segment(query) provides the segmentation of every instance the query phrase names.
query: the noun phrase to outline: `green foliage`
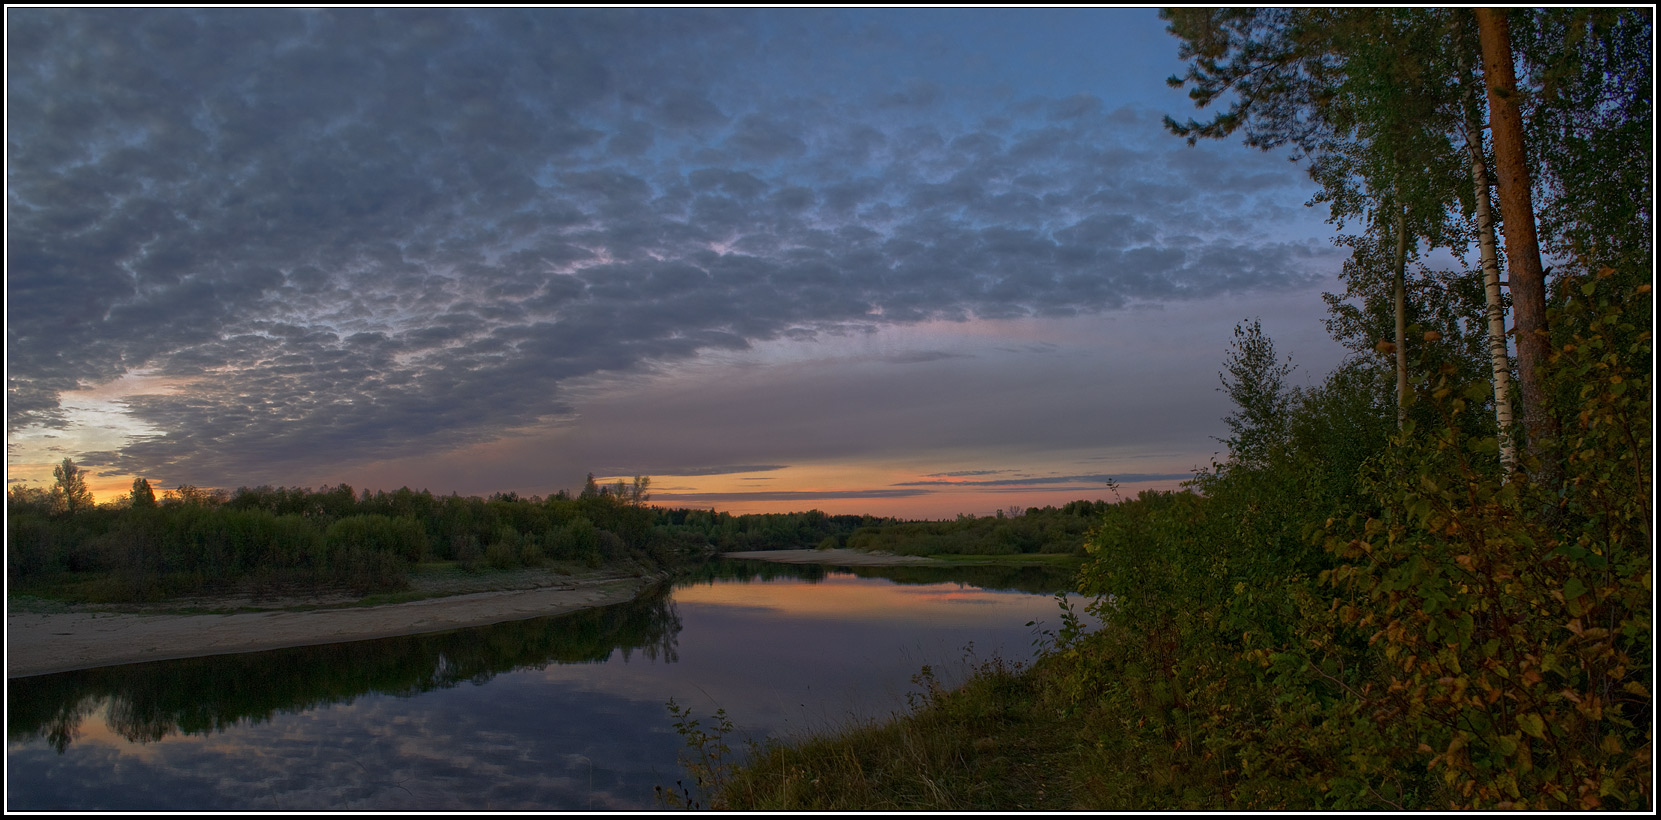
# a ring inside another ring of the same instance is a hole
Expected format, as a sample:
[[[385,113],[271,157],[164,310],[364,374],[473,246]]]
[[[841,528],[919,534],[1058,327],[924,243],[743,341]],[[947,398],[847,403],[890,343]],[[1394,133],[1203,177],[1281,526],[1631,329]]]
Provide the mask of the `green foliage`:
[[[1513,14],[1512,33],[1529,85],[1539,90],[1525,101],[1531,106],[1526,123],[1532,155],[1538,166],[1538,183],[1549,193],[1538,212],[1546,248],[1574,261],[1584,274],[1605,266],[1631,271],[1650,271],[1653,258],[1653,104],[1652,100],[1653,10],[1645,7],[1607,8],[1548,8]]]
[[[690,521],[687,511],[660,511],[631,504],[629,495],[602,494],[590,499],[525,499],[501,494],[492,499],[443,497],[403,488],[393,493],[359,493],[345,485],[320,489],[244,487],[231,494],[182,485],[157,505],[146,481],[138,478],[125,508],[90,508],[73,516],[56,514],[46,492],[15,487],[8,496],[8,575],[14,583],[49,587],[73,599],[146,600],[239,588],[255,594],[300,588],[345,588],[361,593],[396,590],[406,585],[409,567],[430,559],[457,560],[467,569],[541,566],[552,559],[595,567],[612,561],[650,569],[705,550],[707,541],[696,526],[659,524],[660,520]],[[588,514],[603,518],[613,530],[596,526]]]
[[[1556,353],[1548,368],[1566,433],[1542,451],[1566,463],[1562,484],[1546,487],[1500,474],[1492,457],[1497,444],[1485,409],[1492,387],[1450,363],[1419,362],[1414,419],[1397,435],[1368,368],[1342,368],[1322,388],[1297,396],[1284,446],[1254,465],[1235,458],[1196,478],[1189,493],[1147,493],[1109,509],[1091,539],[1080,583],[1105,625],[1099,633],[1054,643],[1055,686],[1075,719],[1098,726],[1097,752],[1091,793],[1112,808],[1349,809],[1496,808],[1647,810],[1651,805],[1651,711],[1652,367],[1645,285],[1630,289],[1610,270],[1600,279],[1563,280],[1553,321]]]
[[[1166,120],[1173,133],[1189,138],[1223,138],[1242,131],[1248,144],[1268,150],[1289,144],[1311,159],[1310,176],[1323,187],[1315,200],[1330,203],[1334,222],[1365,216],[1379,230],[1404,203],[1410,209],[1410,231],[1419,236],[1441,237],[1444,203],[1455,202],[1465,163],[1450,135],[1462,133],[1458,126],[1458,50],[1465,46],[1447,12],[1389,9],[1187,9],[1163,10],[1171,32],[1182,41],[1179,54],[1189,64],[1186,74],[1169,80],[1174,87],[1186,87],[1198,108],[1227,99],[1227,109],[1205,122]]]
[[[690,707],[681,707],[672,697],[667,703],[675,730],[687,747],[680,759],[681,765],[693,779],[691,786],[679,780],[674,790],[659,786],[654,789],[660,801],[671,808],[726,810],[722,792],[733,779],[738,769],[737,759],[726,738],[734,733],[734,725],[724,709],[717,709],[714,716],[715,726],[707,731],[698,719],[693,718]]]
[[[1295,368],[1289,361],[1283,363],[1277,358],[1272,341],[1263,333],[1259,321],[1253,320],[1249,325],[1242,323],[1235,326],[1234,339],[1224,363],[1226,372],[1218,374],[1224,389],[1238,410],[1224,419],[1232,435],[1224,441],[1238,462],[1253,465],[1265,463],[1273,450],[1284,445],[1291,391],[1285,380]]]
[[[124,507],[90,508],[71,517],[54,511],[51,495],[40,488],[13,487],[8,494],[8,578],[73,600],[132,601],[239,588],[255,594],[311,587],[371,592],[396,590],[405,585],[410,567],[426,561],[456,561],[466,571],[544,566],[552,562],[557,570],[617,564],[645,573],[708,555],[712,549],[797,548],[841,542],[859,528],[893,521],[870,516],[830,515],[820,512],[736,516],[716,511],[648,508],[650,480],[643,476],[618,491],[612,487],[574,498],[563,492],[545,499],[500,492],[489,498],[432,495],[429,491],[359,492],[351,487],[244,487],[230,493],[185,485],[169,491],[158,505],[146,479],[137,479]],[[1029,535],[1039,543],[1052,535],[1038,527]]]
[[[1022,515],[966,516],[950,521],[893,523],[861,527],[847,538],[847,546],[853,549],[888,552],[901,555],[969,555],[1082,554],[1085,535],[1105,503],[1078,500],[1063,507],[1028,508]]]
[[[1061,720],[1053,704],[1042,698],[1040,677],[1023,674],[1020,667],[995,658],[975,665],[968,683],[954,690],[943,685],[928,667],[912,679],[918,689],[911,694],[912,712],[891,722],[853,726],[839,734],[794,745],[773,744],[751,752],[750,763],[730,776],[715,803],[723,809],[754,811],[916,811],[1055,810],[1077,808],[1068,779],[1077,737],[1076,728]]]
[[[407,585],[407,567],[420,560],[426,551],[425,532],[416,522],[377,515],[343,517],[328,527],[323,542],[323,554],[320,562],[332,577],[360,594],[401,588]]]
[[[864,527],[892,523],[895,519],[884,519],[866,515],[829,515],[817,509],[804,512],[757,514],[734,516],[730,514],[687,510],[685,524],[705,532],[710,543],[720,552],[813,548],[832,537],[842,544],[856,531]]]
[[[1379,688],[1364,698],[1366,705],[1414,728],[1419,761],[1440,774],[1449,808],[1610,809],[1644,810],[1652,806],[1650,754],[1652,475],[1650,339],[1646,331],[1624,348],[1616,340],[1632,333],[1628,296],[1609,294],[1595,280],[1565,284],[1578,292],[1555,319],[1566,337],[1551,362],[1551,379],[1577,387],[1577,421],[1544,450],[1567,465],[1563,487],[1540,487],[1520,477],[1508,484],[1481,467],[1495,442],[1462,434],[1457,418],[1482,397],[1483,384],[1463,385],[1444,374],[1424,387],[1425,397],[1446,419],[1438,428],[1398,440],[1370,482],[1384,510],[1327,528],[1327,544],[1348,562],[1329,575],[1350,600],[1339,610],[1345,622],[1374,632],[1382,670]]]

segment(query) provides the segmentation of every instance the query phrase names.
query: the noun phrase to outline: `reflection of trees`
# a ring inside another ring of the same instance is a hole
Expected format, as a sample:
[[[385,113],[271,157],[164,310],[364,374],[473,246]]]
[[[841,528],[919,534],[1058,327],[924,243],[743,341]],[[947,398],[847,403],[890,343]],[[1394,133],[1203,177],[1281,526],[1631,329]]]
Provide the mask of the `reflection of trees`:
[[[797,564],[741,559],[721,559],[707,562],[678,576],[675,583],[679,587],[712,584],[717,581],[734,581],[742,583],[783,579],[817,583],[833,572],[849,573],[862,578],[879,578],[906,585],[957,583],[994,591],[1017,591],[1048,595],[1073,591],[1075,586],[1074,569],[1042,565],[867,566],[851,567],[832,567],[816,564]]]
[[[114,667],[10,680],[8,689],[7,726],[10,741],[31,741],[44,736],[60,753],[75,739],[80,724],[107,698],[109,702],[106,721],[111,730],[133,742],[157,741],[173,733],[206,734],[246,721],[260,722],[280,712],[299,712],[373,693],[408,696],[469,682],[482,683],[502,673],[524,668],[544,668],[550,663],[599,663],[620,648],[626,659],[636,649],[649,659],[674,663],[681,620],[664,585],[630,602],[555,616],[442,633]]]
[[[717,581],[728,581],[742,583],[778,580],[802,580],[815,583],[824,579],[828,573],[828,567],[816,564],[794,564],[748,559],[715,559],[679,572],[674,579],[677,588],[704,585],[712,585]]]
[[[96,709],[100,701],[93,695],[70,700],[40,704],[46,710],[35,719],[39,728],[32,736],[44,736],[52,747],[60,754],[77,738],[81,722]],[[7,719],[9,739],[20,739],[11,728],[13,724],[20,716],[8,709]]]
[[[1015,566],[991,564],[943,567],[925,566],[853,567],[847,569],[858,577],[883,578],[899,584],[923,584],[958,583],[993,591],[1015,591],[1048,595],[1076,590],[1076,570],[1044,565],[1027,565]]]

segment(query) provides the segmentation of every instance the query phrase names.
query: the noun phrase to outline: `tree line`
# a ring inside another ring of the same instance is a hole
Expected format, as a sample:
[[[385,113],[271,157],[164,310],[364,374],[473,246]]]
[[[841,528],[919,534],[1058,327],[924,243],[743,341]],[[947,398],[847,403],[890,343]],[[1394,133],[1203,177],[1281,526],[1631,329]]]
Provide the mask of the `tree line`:
[[[1083,555],[1086,536],[1108,505],[1105,501],[1078,500],[1059,507],[1013,508],[1007,516],[1002,510],[991,516],[960,516],[950,521],[904,522],[864,527],[847,538],[846,546],[854,549],[920,556],[943,554],[968,555],[1061,554]]]
[[[618,564],[654,569],[715,551],[803,548],[844,541],[859,528],[893,521],[869,516],[829,515],[819,511],[742,515],[699,509],[667,509],[650,506],[649,476],[602,487],[591,476],[578,494],[562,491],[546,498],[499,492],[489,498],[435,495],[427,490],[359,491],[345,484],[317,488],[259,486],[227,492],[184,485],[157,496],[146,478],[135,479],[130,493],[113,504],[93,505],[83,471],[67,458],[55,471],[57,482],[51,489],[15,487],[8,494],[8,577],[14,585],[68,585],[69,596],[93,600],[145,600],[246,585],[258,590],[337,586],[360,592],[395,590],[407,585],[412,568],[431,562],[457,562],[465,569],[564,566],[576,569]]]
[[[1106,503],[1086,501],[933,523],[867,515],[833,515],[818,511],[737,515],[716,510],[650,507],[650,477],[601,485],[591,476],[575,496],[565,490],[545,498],[503,491],[487,498],[435,495],[426,490],[360,491],[344,484],[319,488],[248,486],[230,492],[183,485],[157,495],[147,479],[135,478],[130,493],[112,502],[94,505],[83,470],[67,459],[55,469],[56,483],[49,489],[15,486],[8,495],[8,575],[14,584],[37,587],[69,584],[67,595],[90,600],[147,600],[240,586],[258,591],[335,586],[366,593],[407,587],[411,570],[424,563],[455,562],[465,569],[565,566],[576,569],[619,563],[657,569],[695,556],[738,551],[844,547],[914,555],[1052,553],[1082,554],[1085,534]]]

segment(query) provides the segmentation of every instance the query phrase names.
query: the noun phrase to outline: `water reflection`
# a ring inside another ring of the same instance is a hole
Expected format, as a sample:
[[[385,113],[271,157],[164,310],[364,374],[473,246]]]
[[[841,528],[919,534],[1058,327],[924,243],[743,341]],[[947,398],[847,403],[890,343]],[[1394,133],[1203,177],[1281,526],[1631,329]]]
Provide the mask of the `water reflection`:
[[[681,624],[667,585],[661,585],[631,602],[562,615],[438,633],[269,651],[125,665],[9,680],[7,697],[7,736],[10,741],[29,741],[44,737],[59,754],[72,742],[87,717],[102,708],[109,729],[129,742],[154,742],[176,733],[195,734],[220,731],[243,722],[265,722],[275,714],[346,703],[370,693],[407,697],[468,682],[479,685],[514,669],[546,667],[549,663],[601,663],[619,652],[626,661],[636,651],[650,660],[674,661]]]
[[[869,566],[829,566],[813,564],[789,564],[755,560],[724,559],[709,562],[677,579],[677,587],[722,580],[742,583],[783,579],[819,581],[833,574],[850,574],[856,577],[882,579],[905,585],[956,584],[994,591],[1016,591],[1047,595],[1073,591],[1077,568],[1040,565]]]
[[[969,583],[883,580],[811,566],[711,566],[704,576],[625,604],[559,616],[431,635],[97,669],[9,681],[7,808],[17,810],[289,809],[293,810],[653,809],[652,786],[674,783],[680,746],[663,704],[671,696],[705,716],[725,706],[745,733],[760,738],[826,730],[902,709],[912,676],[926,663],[945,673],[971,643],[980,656],[1027,657],[1032,635],[1025,622],[1056,616],[1048,596],[982,590]]]

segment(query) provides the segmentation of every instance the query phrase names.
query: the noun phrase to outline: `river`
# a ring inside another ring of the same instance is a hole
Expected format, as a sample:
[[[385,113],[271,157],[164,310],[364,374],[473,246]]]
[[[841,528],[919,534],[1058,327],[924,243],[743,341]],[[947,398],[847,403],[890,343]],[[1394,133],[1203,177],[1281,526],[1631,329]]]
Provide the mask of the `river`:
[[[710,728],[716,708],[724,708],[736,726],[729,744],[822,732],[903,711],[923,666],[948,684],[994,655],[1016,662],[1031,658],[1038,627],[1056,628],[1060,611],[1050,590],[1067,583],[1038,571],[864,567],[850,570],[726,561],[629,603],[563,615],[427,635],[103,668],[10,680],[7,699],[7,810],[607,810],[660,808],[653,790],[684,778],[676,759],[685,749],[665,704],[672,698]]]

